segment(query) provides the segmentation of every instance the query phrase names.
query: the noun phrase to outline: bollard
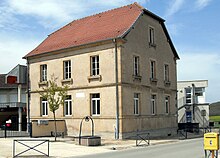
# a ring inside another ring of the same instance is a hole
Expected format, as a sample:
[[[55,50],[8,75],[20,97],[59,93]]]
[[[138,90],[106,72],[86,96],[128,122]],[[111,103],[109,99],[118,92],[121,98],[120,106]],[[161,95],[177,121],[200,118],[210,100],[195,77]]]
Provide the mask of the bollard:
[[[6,124],[4,125],[5,129],[4,127],[5,134],[5,138],[7,138],[7,128]]]

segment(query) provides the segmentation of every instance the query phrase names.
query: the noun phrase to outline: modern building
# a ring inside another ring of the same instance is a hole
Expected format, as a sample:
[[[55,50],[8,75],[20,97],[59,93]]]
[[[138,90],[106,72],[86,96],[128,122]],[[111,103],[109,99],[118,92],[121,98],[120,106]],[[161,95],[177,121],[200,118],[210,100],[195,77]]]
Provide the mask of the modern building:
[[[204,127],[210,126],[209,125],[209,103],[206,102],[206,95],[205,91],[208,86],[208,80],[195,80],[193,81],[179,81],[177,82],[178,96],[178,123],[199,123],[199,127],[203,127],[203,120],[204,122]]]
[[[53,74],[57,78],[57,85],[69,85],[68,96],[63,107],[56,112],[59,124],[59,131],[63,131],[70,135],[78,136],[80,123],[84,116],[92,116],[95,126],[95,133],[103,137],[120,138],[126,138],[135,135],[137,131],[142,132],[150,132],[152,136],[166,136],[176,133],[177,127],[177,111],[176,94],[177,88],[176,65],[176,61],[179,57],[175,49],[164,23],[166,21],[137,4],[137,2],[129,5],[86,17],[81,19],[75,20],[51,34],[38,46],[23,58],[27,59],[30,79],[30,118],[32,122],[34,136],[45,135],[49,135],[53,128],[53,116],[48,107],[47,100],[41,98],[38,92],[48,85],[48,81]],[[84,124],[82,134],[90,133],[90,124]]]
[[[12,69],[9,73],[5,74],[0,74],[0,127],[4,126],[5,122],[9,120],[11,120],[12,123],[11,128],[14,130],[22,131],[26,130],[27,126],[26,111],[26,101],[27,75],[27,67],[22,65],[18,65]]]

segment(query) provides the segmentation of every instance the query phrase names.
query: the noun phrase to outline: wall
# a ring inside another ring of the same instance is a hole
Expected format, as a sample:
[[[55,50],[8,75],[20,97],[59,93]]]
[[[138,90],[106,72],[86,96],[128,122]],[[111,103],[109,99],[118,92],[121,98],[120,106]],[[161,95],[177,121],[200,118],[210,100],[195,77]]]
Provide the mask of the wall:
[[[176,130],[177,126],[176,107],[176,91],[177,87],[176,68],[176,63],[174,55],[167,40],[167,38],[159,22],[146,15],[142,15],[138,20],[131,31],[126,37],[127,42],[123,44],[121,53],[122,83],[122,116],[123,120],[122,127],[122,132],[128,136],[133,134],[137,131],[146,131],[151,132],[151,135],[155,134],[155,131],[161,129],[161,135],[167,135],[171,133],[174,134]],[[140,62],[140,73],[141,79],[133,79],[133,56],[139,56]],[[156,74],[157,82],[153,84],[150,80],[150,60],[156,61]],[[134,105],[133,101],[134,93],[140,93],[140,110],[139,115],[134,115]],[[155,31],[155,41],[156,47],[149,47],[148,40],[149,36],[148,31],[149,26],[153,27]],[[169,69],[170,85],[164,85],[164,64],[169,64]],[[151,94],[157,94],[156,110],[156,114],[154,115],[151,114]],[[170,109],[169,114],[165,114],[165,95],[170,96]],[[156,134],[160,136],[160,132]]]
[[[53,116],[50,111],[48,116],[41,116],[40,111],[40,96],[37,91],[43,87],[39,85],[40,79],[40,65],[47,64],[48,74],[49,80],[54,73],[57,78],[57,82],[60,86],[62,85],[63,67],[63,61],[71,60],[72,68],[72,78],[73,82],[68,84],[69,88],[68,95],[72,95],[72,112],[72,116],[64,116],[63,107],[61,106],[56,112],[56,116],[58,119],[65,120],[65,124],[67,129],[67,134],[72,136],[76,136],[79,132],[79,128],[81,120],[84,116],[91,115],[91,108],[90,95],[93,93],[100,93],[101,103],[101,112],[100,116],[93,116],[94,121],[95,125],[95,133],[99,135],[104,135],[102,134],[108,135],[112,138],[114,138],[115,126],[115,118],[116,114],[115,111],[116,107],[115,94],[115,62],[114,49],[112,44],[108,44],[90,48],[86,48],[82,50],[75,50],[61,54],[56,54],[53,56],[47,56],[30,60],[30,67],[31,89],[30,107],[31,119],[32,121],[40,119],[52,120]],[[97,80],[89,80],[90,72],[90,57],[95,55],[99,55],[100,65],[100,72],[101,78]],[[89,134],[91,130],[90,125],[86,123],[83,128],[83,134]]]

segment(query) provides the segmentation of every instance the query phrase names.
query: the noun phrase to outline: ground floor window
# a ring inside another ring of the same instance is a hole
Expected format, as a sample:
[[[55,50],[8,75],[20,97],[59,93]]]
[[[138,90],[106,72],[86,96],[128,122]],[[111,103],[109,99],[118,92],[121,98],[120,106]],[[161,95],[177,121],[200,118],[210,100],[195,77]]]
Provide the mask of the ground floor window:
[[[151,114],[154,115],[156,114],[156,95],[152,94],[154,95],[151,95]]]
[[[92,115],[100,115],[100,94],[98,93],[94,94],[91,94],[91,111]]]
[[[186,116],[186,123],[191,123],[192,121],[192,112],[191,111],[187,111],[185,112]]]
[[[42,97],[41,106],[41,115],[44,116],[48,116],[48,104],[47,99],[43,98]]]
[[[134,93],[134,113],[135,115],[139,115],[139,94],[138,93]]]
[[[72,100],[71,95],[68,95],[65,100],[64,103],[64,115],[67,116],[71,116],[72,114]]]
[[[169,96],[165,96],[165,114],[169,114],[170,102],[170,97]]]

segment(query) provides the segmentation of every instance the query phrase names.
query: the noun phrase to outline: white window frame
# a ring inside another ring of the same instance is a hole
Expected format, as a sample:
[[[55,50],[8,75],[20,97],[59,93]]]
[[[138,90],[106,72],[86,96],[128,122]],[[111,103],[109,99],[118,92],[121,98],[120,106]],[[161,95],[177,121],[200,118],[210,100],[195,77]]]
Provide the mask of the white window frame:
[[[65,79],[70,79],[71,77],[71,60],[66,60],[68,61],[64,61],[63,63],[63,67],[64,71],[63,69],[64,75],[65,76],[63,76],[65,81]]]
[[[64,101],[64,116],[72,116],[72,99],[71,95],[68,95]]]
[[[48,116],[48,101],[47,100],[42,98],[41,105],[41,116]]]
[[[133,59],[133,70],[134,76],[139,76],[140,74],[139,63],[140,65],[140,60],[139,56],[134,56]]]
[[[101,112],[101,106],[100,97],[100,93],[93,93],[95,94],[91,94],[91,112],[92,116],[100,116]],[[99,97],[96,96],[97,94],[98,96]],[[98,110],[99,108],[99,112]]]
[[[156,79],[156,61],[152,60],[150,62],[150,78],[152,79]]]
[[[138,93],[134,93],[134,115],[139,115],[140,99],[139,101],[140,97],[140,94]]]
[[[98,76],[100,74],[99,59],[99,55],[95,55],[97,56],[91,56],[90,60],[91,66],[90,64],[91,70],[91,76]]]
[[[169,65],[168,64],[164,64],[164,81],[169,81]]]
[[[47,81],[47,65],[45,64],[41,65],[40,66],[40,78],[41,76],[40,80],[41,82],[46,81]]]
[[[170,110],[170,96],[165,96],[165,114],[169,114]]]
[[[193,99],[192,96],[193,96],[192,92],[192,88],[191,87],[187,87],[186,89],[185,87],[185,102],[186,104],[191,105],[193,100],[191,99]],[[187,90],[190,90],[190,92],[187,92]],[[186,102],[189,101],[188,103]],[[189,96],[191,97],[188,97]]]
[[[151,114],[154,115],[156,114],[156,94],[152,94],[151,97]]]

